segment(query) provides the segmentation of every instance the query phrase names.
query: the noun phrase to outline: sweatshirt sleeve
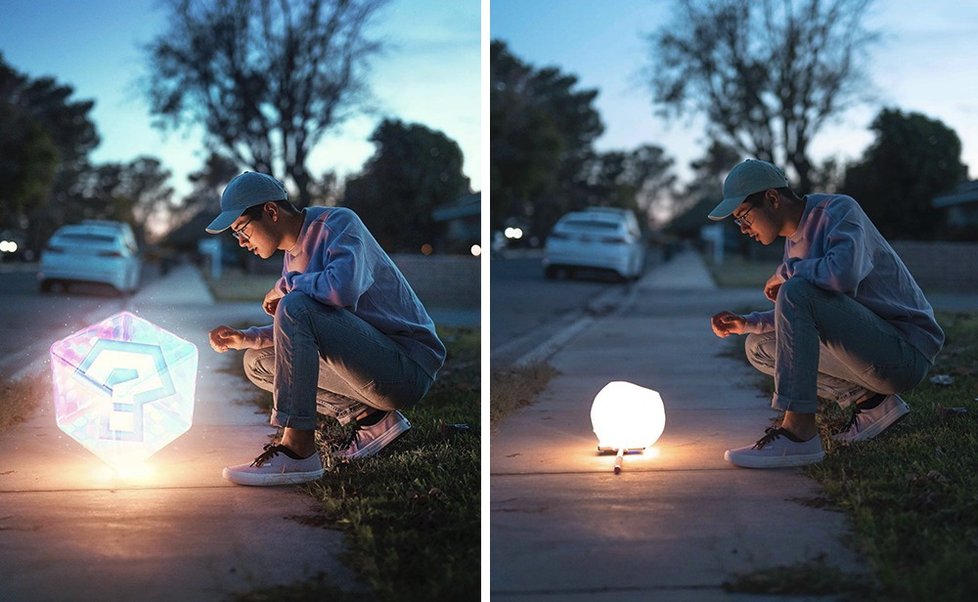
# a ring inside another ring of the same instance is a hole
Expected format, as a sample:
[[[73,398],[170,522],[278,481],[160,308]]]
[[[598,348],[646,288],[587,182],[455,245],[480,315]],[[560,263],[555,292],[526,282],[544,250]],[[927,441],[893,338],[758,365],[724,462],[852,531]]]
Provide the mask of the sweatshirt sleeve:
[[[370,255],[365,249],[364,241],[354,233],[346,231],[335,237],[323,254],[320,265],[309,265],[303,273],[295,272],[284,275],[290,290],[299,291],[324,304],[356,310],[359,299],[373,284],[372,272],[368,264]]]
[[[774,310],[759,312],[753,312],[744,316],[747,323],[745,331],[749,334],[763,334],[774,330]]]
[[[800,277],[821,288],[846,294],[854,294],[859,284],[873,269],[873,262],[867,248],[865,231],[850,210],[838,220],[833,220],[826,214],[826,219],[817,225],[815,229],[825,229],[822,233],[815,232],[815,237],[824,240],[824,254],[819,257],[797,258],[787,258],[780,273],[786,278]]]
[[[245,344],[246,348],[255,349],[260,349],[273,346],[273,337],[274,325],[268,325],[266,326],[252,326],[242,331],[245,339]]]

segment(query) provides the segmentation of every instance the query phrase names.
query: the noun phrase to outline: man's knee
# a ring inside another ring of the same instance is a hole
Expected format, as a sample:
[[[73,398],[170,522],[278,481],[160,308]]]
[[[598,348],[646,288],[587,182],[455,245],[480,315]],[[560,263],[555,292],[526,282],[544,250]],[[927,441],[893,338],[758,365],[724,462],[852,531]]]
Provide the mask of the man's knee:
[[[257,385],[269,382],[274,377],[274,352],[268,349],[246,349],[243,355],[243,365],[244,371],[248,379],[253,383]]]
[[[293,291],[288,293],[280,299],[276,311],[276,318],[283,317],[294,319],[303,312],[308,311],[312,304],[316,303],[313,299],[306,294],[298,291]]]
[[[769,366],[773,367],[775,358],[774,349],[775,342],[773,337],[769,334],[760,334],[752,333],[747,335],[745,342],[745,353],[748,360],[755,368],[765,367]]]
[[[782,284],[778,291],[777,298],[778,301],[785,300],[796,302],[800,300],[809,298],[814,294],[821,290],[813,284],[802,278],[790,278]]]

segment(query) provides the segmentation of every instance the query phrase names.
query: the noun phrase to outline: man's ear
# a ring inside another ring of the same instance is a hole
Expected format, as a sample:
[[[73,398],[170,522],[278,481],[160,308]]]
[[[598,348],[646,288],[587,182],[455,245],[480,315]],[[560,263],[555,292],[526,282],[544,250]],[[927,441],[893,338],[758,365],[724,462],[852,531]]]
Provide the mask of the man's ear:
[[[778,208],[781,203],[781,199],[780,192],[776,189],[769,189],[765,191],[764,197],[766,201],[770,204],[772,208]]]
[[[266,202],[263,208],[263,211],[273,222],[277,220],[279,209],[278,205],[273,202]]]

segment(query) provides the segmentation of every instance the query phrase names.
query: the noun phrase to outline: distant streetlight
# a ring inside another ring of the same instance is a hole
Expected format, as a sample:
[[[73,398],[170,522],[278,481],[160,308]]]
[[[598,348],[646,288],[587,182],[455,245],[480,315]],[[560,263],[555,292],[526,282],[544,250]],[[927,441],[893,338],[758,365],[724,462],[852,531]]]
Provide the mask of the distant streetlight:
[[[522,238],[524,234],[521,228],[515,227],[508,227],[504,230],[504,234],[507,239],[518,240]]]
[[[470,252],[473,256],[477,257],[481,256],[481,246],[477,244],[475,244],[470,248]]]

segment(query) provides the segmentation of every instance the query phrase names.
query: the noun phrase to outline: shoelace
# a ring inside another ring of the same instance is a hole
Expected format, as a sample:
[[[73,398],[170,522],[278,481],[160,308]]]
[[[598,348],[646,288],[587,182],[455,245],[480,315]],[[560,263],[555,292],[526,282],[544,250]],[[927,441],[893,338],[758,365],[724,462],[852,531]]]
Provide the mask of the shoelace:
[[[752,448],[759,450],[782,435],[780,427],[769,427],[765,429],[765,435],[760,438]]]
[[[845,433],[849,431],[856,423],[859,415],[861,411],[857,405],[854,411],[849,420],[843,428],[841,432]]]
[[[340,450],[346,450],[356,441],[358,436],[364,427],[358,425],[350,434],[341,444],[338,448]]]
[[[273,457],[281,452],[279,444],[269,443],[263,447],[263,452],[255,458],[251,465],[255,467],[261,467],[262,465]]]

